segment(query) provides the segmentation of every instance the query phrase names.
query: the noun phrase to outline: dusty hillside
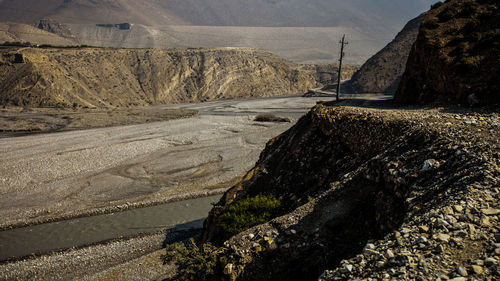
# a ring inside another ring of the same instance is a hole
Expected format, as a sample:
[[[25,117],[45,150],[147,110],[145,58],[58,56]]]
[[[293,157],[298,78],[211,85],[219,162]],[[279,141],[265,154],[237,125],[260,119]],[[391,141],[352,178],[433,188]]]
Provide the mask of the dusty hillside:
[[[0,103],[9,105],[81,107],[115,107],[207,101],[215,99],[260,96],[273,96],[302,93],[316,85],[315,76],[309,71],[301,71],[299,66],[264,51],[249,49],[160,50],[142,49],[138,50],[126,49],[41,49],[26,48],[22,49],[3,49],[0,58]]]
[[[471,0],[452,0],[442,4],[436,4],[432,10],[427,13],[422,23],[416,43],[410,54],[406,70],[394,99],[403,103],[426,103],[433,102],[471,104],[469,105],[500,103],[500,81],[497,76],[500,71],[500,11],[498,1],[488,0],[475,1]]]
[[[398,33],[394,40],[372,57],[366,61],[347,84],[351,92],[356,93],[383,93],[394,94],[396,91],[406,66],[406,62],[412,46],[415,42],[423,15],[421,15],[406,24],[402,31]]]
[[[298,0],[255,0],[250,2],[242,0],[183,0],[165,0],[161,1],[151,0],[136,1],[132,0],[103,0],[99,1],[83,0],[46,0],[42,2],[35,0],[3,0],[0,4],[0,21],[13,21],[31,24],[43,18],[51,18],[64,23],[94,24],[99,23],[113,23],[130,22],[139,24],[163,26],[168,25],[227,26],[320,27],[361,26],[374,28],[379,25],[381,30],[387,28],[394,29],[394,26],[401,26],[410,18],[428,8],[433,1],[427,0],[416,1],[412,0],[395,1],[389,0],[381,0],[376,2],[368,0],[346,2],[339,0],[328,1],[314,0],[305,2]]]
[[[302,1],[298,0],[259,0],[250,1],[238,0],[141,0],[103,0],[99,1],[87,0],[1,0],[0,5],[0,22],[8,21],[32,25],[42,19],[51,19],[71,27],[81,44],[95,46],[129,48],[184,48],[247,47],[267,50],[294,62],[307,64],[330,63],[337,61],[339,52],[338,40],[346,33],[353,43],[347,50],[346,62],[353,64],[361,64],[388,43],[406,22],[420,13],[426,11],[434,0],[381,0],[377,1],[367,0],[353,1],[331,0],[327,1],[321,0]],[[95,24],[118,24],[127,22],[132,25],[130,30],[122,30],[110,28],[99,28]],[[25,41],[37,42],[29,39]]]
[[[448,114],[435,111],[400,111],[351,108],[319,105],[287,132],[269,142],[254,169],[249,172],[245,180],[228,191],[211,212],[205,226],[203,239],[223,245],[213,252],[216,257],[216,275],[207,275],[208,281],[224,275],[231,280],[317,280],[321,274],[321,280],[383,279],[414,280],[430,280],[468,277],[484,280],[499,279],[498,263],[500,259],[498,225],[500,210],[498,185],[500,181],[499,158],[499,134],[500,116],[496,114]],[[279,204],[268,204],[267,214],[251,209],[251,202],[261,195],[272,196]],[[260,224],[228,239],[227,230],[253,219]],[[264,222],[258,222],[258,218],[264,218]]]
[[[40,29],[34,25],[30,25],[18,23],[8,22],[0,22],[0,43],[7,42],[31,42],[37,44],[49,44],[61,46],[74,45],[76,44],[74,38],[65,38],[57,34],[44,30]]]
[[[102,0],[98,1],[86,0],[46,0],[42,1],[34,0],[4,0],[0,2],[0,19],[3,21],[12,21],[21,23],[32,24],[44,18],[51,18],[64,23],[114,23],[129,22],[140,23],[149,25],[190,24],[175,15],[157,1],[151,0],[140,1],[128,0]]]

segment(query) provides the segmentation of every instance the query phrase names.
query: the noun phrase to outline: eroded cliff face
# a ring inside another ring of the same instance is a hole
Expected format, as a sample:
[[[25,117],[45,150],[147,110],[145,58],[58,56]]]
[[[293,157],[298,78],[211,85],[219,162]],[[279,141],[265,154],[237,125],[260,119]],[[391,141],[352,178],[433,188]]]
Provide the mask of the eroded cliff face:
[[[348,92],[359,93],[381,93],[394,94],[396,91],[405,69],[407,60],[411,49],[416,40],[420,24],[423,18],[423,14],[409,21],[398,35],[385,47],[372,57],[366,61],[345,85]]]
[[[457,265],[463,266],[466,273],[479,279],[500,277],[497,267],[498,251],[494,252],[495,244],[499,242],[498,225],[500,211],[498,186],[500,182],[499,157],[499,114],[475,115],[445,114],[435,111],[408,111],[374,110],[318,105],[287,132],[269,142],[256,165],[241,183],[231,188],[211,211],[204,228],[203,241],[211,241],[221,246],[218,250],[225,271],[217,272],[213,280],[315,280],[343,280],[370,278],[381,279],[423,280],[457,276]],[[271,195],[281,201],[279,209],[275,210],[271,219],[227,239],[222,231],[221,217],[239,202],[258,195]],[[473,270],[470,263],[473,259],[484,265]]]
[[[302,70],[298,65],[284,60],[267,52],[250,49],[230,49],[164,50],[142,49],[41,49],[25,48],[2,50],[0,57],[0,103],[25,106],[104,107],[143,106],[149,105],[207,101],[218,99],[245,97],[263,97],[302,93],[317,85],[312,71]]]
[[[452,0],[445,3],[438,3],[426,14],[421,26],[418,37],[409,57],[406,70],[394,99],[402,103],[428,103],[432,102],[469,104],[470,105],[486,105],[500,102],[500,81],[497,76],[500,71],[500,11],[497,0]]]

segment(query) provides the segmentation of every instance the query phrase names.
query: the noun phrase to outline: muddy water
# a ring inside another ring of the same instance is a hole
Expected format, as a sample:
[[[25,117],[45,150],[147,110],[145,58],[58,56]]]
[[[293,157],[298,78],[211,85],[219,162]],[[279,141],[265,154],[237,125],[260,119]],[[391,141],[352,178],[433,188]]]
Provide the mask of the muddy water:
[[[0,232],[0,261],[13,257],[18,257],[74,247],[121,237],[155,232],[182,224],[186,228],[199,228],[212,206],[211,203],[217,202],[221,195],[194,199],[116,213],[75,219],[4,231]]]

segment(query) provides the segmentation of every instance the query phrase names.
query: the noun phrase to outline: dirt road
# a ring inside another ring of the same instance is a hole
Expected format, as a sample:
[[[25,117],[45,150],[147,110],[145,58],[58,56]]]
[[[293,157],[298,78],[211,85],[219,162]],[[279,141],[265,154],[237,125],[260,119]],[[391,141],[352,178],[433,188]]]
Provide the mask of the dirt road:
[[[186,197],[220,191],[228,187],[253,166],[266,142],[290,127],[294,123],[261,123],[252,121],[256,114],[265,112],[288,117],[297,118],[315,104],[316,98],[291,97],[234,101],[227,101],[169,106],[169,108],[188,108],[198,110],[200,115],[192,118],[136,125],[26,136],[0,139],[0,218],[0,227],[18,226],[138,207],[166,202],[174,197]]]

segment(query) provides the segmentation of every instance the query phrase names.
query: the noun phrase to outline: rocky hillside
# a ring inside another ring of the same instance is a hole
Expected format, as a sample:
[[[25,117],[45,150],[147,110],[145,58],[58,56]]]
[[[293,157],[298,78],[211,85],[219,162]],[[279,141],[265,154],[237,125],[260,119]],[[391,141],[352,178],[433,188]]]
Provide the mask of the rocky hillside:
[[[394,40],[372,57],[365,62],[361,67],[353,76],[351,80],[346,83],[347,91],[354,93],[381,93],[394,94],[396,91],[406,66],[406,62],[411,49],[416,40],[420,24],[423,18],[423,14],[406,24],[402,31],[398,33]]]
[[[205,249],[214,259],[215,275],[206,274],[207,280],[222,280],[223,275],[228,280],[318,280],[341,280],[364,279],[432,280],[453,278],[491,280],[499,279],[500,244],[499,227],[500,204],[499,135],[500,118],[499,114],[455,114],[421,110],[405,111],[366,109],[318,105],[287,132],[269,142],[254,169],[250,171],[242,182],[229,190],[212,210],[205,225],[203,241],[210,241],[220,246],[212,250]]]
[[[398,90],[395,96],[395,100],[402,103],[428,103],[432,102],[447,103],[456,103],[474,105],[486,105],[494,103],[500,103],[500,81],[497,76],[500,71],[500,11],[498,1],[490,0],[451,0],[444,3],[437,3],[424,17],[416,43],[410,54],[406,70]]]
[[[22,49],[2,49],[0,56],[0,104],[40,107],[52,106],[65,107],[118,107],[205,101],[217,99],[244,97],[260,97],[304,93],[310,88],[316,86],[315,75],[312,71],[302,70],[299,66],[264,51],[234,48],[183,50],[121,49],[97,49],[93,48],[73,49],[61,49],[20,48]]]
[[[38,24],[36,25],[31,25],[8,22],[0,22],[0,43],[9,42],[30,42],[36,44],[50,44],[60,46],[76,45],[74,38],[66,38],[52,32],[46,30],[38,28]]]

